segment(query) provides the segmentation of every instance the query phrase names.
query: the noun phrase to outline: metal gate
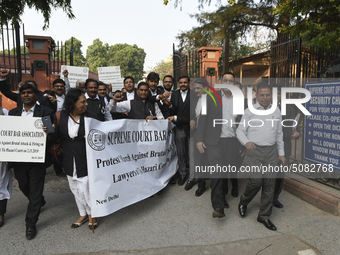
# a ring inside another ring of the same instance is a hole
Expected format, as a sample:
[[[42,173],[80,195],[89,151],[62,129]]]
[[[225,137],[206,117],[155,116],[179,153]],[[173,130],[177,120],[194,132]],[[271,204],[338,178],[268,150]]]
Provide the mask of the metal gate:
[[[180,51],[176,50],[175,51],[175,46],[173,43],[173,66],[174,84],[174,89],[178,88],[177,87],[177,84],[178,78],[184,75],[188,75],[188,60],[187,55],[183,54]]]

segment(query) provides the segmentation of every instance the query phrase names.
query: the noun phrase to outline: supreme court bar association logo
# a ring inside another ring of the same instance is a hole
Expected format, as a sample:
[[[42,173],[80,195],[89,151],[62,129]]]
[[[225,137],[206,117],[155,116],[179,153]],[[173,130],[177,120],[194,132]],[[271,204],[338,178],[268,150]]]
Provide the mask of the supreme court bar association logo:
[[[105,133],[95,129],[91,129],[88,135],[87,139],[89,146],[93,149],[97,151],[102,151],[105,147]]]

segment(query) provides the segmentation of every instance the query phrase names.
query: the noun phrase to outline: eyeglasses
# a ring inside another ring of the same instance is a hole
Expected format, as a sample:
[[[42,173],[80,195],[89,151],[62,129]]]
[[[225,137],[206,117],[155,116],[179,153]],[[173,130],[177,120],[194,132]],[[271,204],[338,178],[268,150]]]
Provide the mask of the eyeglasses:
[[[53,87],[57,88],[65,88],[65,86],[59,85],[57,85]]]
[[[163,82],[165,84],[169,84],[174,82],[171,81],[167,81]]]

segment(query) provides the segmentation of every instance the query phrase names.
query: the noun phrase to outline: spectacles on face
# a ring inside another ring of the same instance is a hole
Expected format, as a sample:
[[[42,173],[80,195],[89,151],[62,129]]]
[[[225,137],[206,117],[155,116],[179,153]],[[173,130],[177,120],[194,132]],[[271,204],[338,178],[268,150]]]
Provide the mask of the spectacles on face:
[[[173,82],[171,81],[166,81],[162,83],[166,84],[171,84]]]

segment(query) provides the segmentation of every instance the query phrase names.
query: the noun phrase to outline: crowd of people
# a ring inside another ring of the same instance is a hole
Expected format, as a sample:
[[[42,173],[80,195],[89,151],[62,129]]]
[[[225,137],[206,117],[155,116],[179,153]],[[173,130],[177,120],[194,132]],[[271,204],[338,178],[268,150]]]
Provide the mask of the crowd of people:
[[[20,189],[29,201],[26,213],[26,238],[30,240],[36,237],[37,231],[36,226],[41,208],[46,204],[43,193],[46,169],[53,163],[56,174],[61,177],[67,177],[70,189],[74,195],[80,217],[70,226],[75,229],[88,222],[90,230],[96,228],[98,223],[96,218],[91,217],[91,206],[86,155],[84,117],[90,117],[102,121],[110,121],[124,118],[154,121],[165,119],[175,124],[175,137],[178,160],[177,173],[169,180],[169,184],[185,185],[184,190],[190,190],[198,182],[198,188],[195,193],[198,198],[205,192],[207,178],[195,175],[195,165],[231,165],[240,167],[246,155],[246,162],[251,165],[276,164],[279,160],[283,165],[290,154],[290,140],[297,138],[299,134],[291,128],[283,128],[279,125],[265,125],[259,129],[234,125],[213,125],[215,119],[231,120],[235,123],[262,117],[250,112],[245,104],[245,115],[233,115],[233,95],[230,89],[223,88],[214,94],[210,94],[212,87],[205,78],[192,80],[186,75],[178,78],[178,89],[173,89],[174,79],[170,74],[163,77],[163,85],[159,86],[160,76],[154,72],[149,73],[145,82],[139,82],[136,87],[133,77],[124,77],[124,89],[113,92],[110,86],[94,79],[78,81],[75,88],[70,87],[67,70],[63,71],[64,79],[53,80],[53,90],[39,91],[36,83],[32,79],[19,84],[18,93],[13,92],[6,80],[9,71],[2,69],[0,73],[0,90],[4,95],[17,103],[17,107],[9,111],[0,107],[0,115],[6,115],[26,117],[41,117],[48,116],[52,119],[54,131],[47,134],[47,148],[60,142],[61,154],[54,156],[46,151],[45,163],[0,162],[0,227],[3,226],[7,202],[11,195],[13,170]],[[250,176],[244,192],[240,197],[238,208],[241,217],[246,216],[247,206],[262,187],[260,211],[257,220],[271,230],[276,230],[275,226],[269,219],[273,206],[283,208],[278,198],[281,191],[284,177],[267,174],[262,176]],[[228,176],[217,173],[210,177],[211,201],[213,209],[212,217],[220,218],[225,216],[224,209],[229,207],[226,199],[228,192]],[[253,102],[255,108],[261,110],[270,109],[272,100],[272,87],[264,82],[257,85],[256,95]],[[220,83],[243,87],[240,83],[236,82],[233,74],[229,72],[223,75]],[[239,197],[238,182],[236,173],[230,173],[232,187],[231,192],[232,197]],[[276,109],[270,118],[281,120],[280,110]],[[295,109],[291,109],[285,118],[294,119],[296,114]],[[206,112],[202,115],[202,103],[206,103]],[[217,99],[222,103],[215,105]]]

